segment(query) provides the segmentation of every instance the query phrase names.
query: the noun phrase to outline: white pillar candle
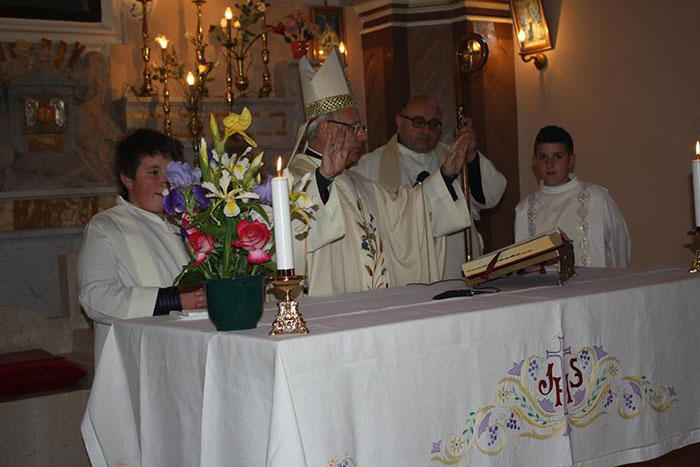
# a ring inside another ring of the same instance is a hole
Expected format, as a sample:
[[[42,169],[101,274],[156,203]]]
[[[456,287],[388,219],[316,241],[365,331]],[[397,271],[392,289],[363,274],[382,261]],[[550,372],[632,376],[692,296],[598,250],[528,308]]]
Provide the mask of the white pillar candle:
[[[696,141],[696,158],[692,162],[692,173],[693,183],[694,201],[695,215],[696,227],[700,227],[700,141]]]
[[[281,170],[281,157],[277,158],[277,170],[278,176],[273,178],[271,182],[271,186],[273,205],[273,218],[276,250],[277,270],[290,270],[294,269],[292,237],[289,202],[289,187],[287,177],[284,177]]]

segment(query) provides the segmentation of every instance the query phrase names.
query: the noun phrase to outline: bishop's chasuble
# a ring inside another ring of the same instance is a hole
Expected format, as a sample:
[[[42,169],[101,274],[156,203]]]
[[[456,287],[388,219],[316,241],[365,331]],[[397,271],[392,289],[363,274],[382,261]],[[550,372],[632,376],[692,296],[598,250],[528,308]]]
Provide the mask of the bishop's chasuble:
[[[579,180],[572,173],[568,182],[558,186],[545,186],[540,181],[540,187],[531,193],[516,206],[515,229],[515,240],[518,242],[558,227],[572,240],[574,246],[575,264],[579,266],[606,267],[628,267],[630,259],[630,240],[627,227],[621,212],[605,188],[595,184]]]
[[[327,201],[323,204],[314,175],[301,179],[306,174],[312,174],[320,165],[320,160],[305,154],[297,154],[290,165],[295,191],[304,191],[316,203],[309,228],[306,232],[294,235],[295,269],[306,274],[309,295],[330,295],[402,285],[415,282],[430,283],[442,278],[444,251],[436,252],[434,238],[464,229],[471,224],[467,213],[466,202],[457,182],[452,182],[458,198],[453,200],[439,171],[428,177],[421,186],[413,188],[403,187],[397,192],[389,192],[363,176],[346,170],[333,179]]]
[[[403,185],[413,186],[420,172],[435,173],[444,162],[450,147],[440,142],[436,148],[426,153],[418,153],[399,143],[395,133],[387,144],[361,157],[356,166],[350,169],[378,183],[385,188],[392,191]],[[503,195],[507,183],[505,178],[495,167],[492,162],[481,153],[477,151],[484,202],[478,202],[470,192],[470,215],[473,220],[480,220],[480,210],[495,207]],[[445,279],[463,278],[462,265],[465,261],[464,234],[460,231],[447,236],[435,238],[437,251],[447,248],[447,254],[445,260]],[[472,236],[473,258],[483,255],[483,241],[473,226],[470,230]]]

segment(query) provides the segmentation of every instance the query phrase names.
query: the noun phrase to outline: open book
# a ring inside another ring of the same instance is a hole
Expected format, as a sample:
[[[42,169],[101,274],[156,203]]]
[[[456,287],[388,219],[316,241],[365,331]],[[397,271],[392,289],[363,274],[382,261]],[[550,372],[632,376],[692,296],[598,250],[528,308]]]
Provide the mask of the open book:
[[[538,236],[506,247],[466,263],[462,266],[468,286],[474,284],[505,275],[511,272],[536,264],[547,262],[560,256],[558,249],[571,242],[562,231],[558,228]]]

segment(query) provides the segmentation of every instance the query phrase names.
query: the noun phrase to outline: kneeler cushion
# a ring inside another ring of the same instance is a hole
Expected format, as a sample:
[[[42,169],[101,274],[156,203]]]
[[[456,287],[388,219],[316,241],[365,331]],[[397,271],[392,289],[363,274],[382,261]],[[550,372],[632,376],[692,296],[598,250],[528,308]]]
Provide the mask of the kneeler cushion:
[[[60,357],[39,349],[4,354],[0,355],[0,396],[16,396],[55,389],[67,386],[84,377],[87,373],[82,369],[67,361],[64,357]]]

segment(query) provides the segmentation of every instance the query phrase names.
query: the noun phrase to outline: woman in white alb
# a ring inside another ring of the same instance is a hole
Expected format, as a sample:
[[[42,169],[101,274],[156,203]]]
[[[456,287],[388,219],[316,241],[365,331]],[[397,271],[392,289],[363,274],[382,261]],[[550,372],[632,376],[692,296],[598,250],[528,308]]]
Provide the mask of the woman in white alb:
[[[165,220],[162,191],[167,187],[166,170],[170,160],[183,160],[182,143],[154,130],[138,129],[117,144],[114,166],[115,174],[119,182],[122,196],[118,197],[116,206],[94,216],[86,226],[78,258],[79,300],[86,313],[95,323],[95,363],[99,362],[99,356],[111,323],[117,320],[165,314],[171,310],[194,309],[206,307],[206,298],[202,287],[184,292],[173,286],[175,279],[189,259],[177,228]]]

